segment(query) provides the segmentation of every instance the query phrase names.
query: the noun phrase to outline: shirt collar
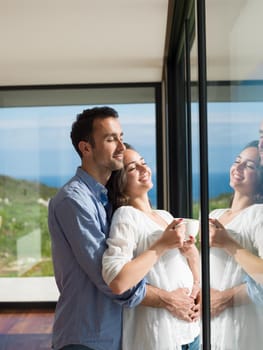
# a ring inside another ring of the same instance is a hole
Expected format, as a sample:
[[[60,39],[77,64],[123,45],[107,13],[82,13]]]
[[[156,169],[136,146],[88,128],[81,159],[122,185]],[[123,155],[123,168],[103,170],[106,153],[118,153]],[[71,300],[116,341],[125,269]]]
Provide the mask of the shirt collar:
[[[108,192],[105,186],[98,182],[90,175],[80,167],[78,167],[76,173],[76,175],[82,179],[82,180],[89,188],[94,194],[99,201],[105,206],[108,204]]]

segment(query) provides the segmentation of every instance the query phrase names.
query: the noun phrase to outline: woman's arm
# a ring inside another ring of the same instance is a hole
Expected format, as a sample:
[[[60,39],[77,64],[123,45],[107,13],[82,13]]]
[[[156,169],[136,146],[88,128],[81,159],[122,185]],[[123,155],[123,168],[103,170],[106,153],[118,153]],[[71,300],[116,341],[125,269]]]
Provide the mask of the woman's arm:
[[[224,227],[218,220],[214,219],[210,219],[210,245],[214,247],[223,248],[229,255],[233,256],[235,260],[247,273],[250,276],[258,283],[263,283],[263,259],[251,253],[251,252],[244,248],[229,235],[227,231]]]
[[[190,240],[184,243],[184,247],[179,249],[181,252],[187,259],[188,264],[192,272],[193,278],[193,285],[190,296],[193,300],[194,304],[191,310],[192,312],[191,317],[194,322],[200,318],[201,296],[200,291],[200,259],[199,252],[197,248],[194,243],[195,243],[195,239],[194,238],[190,236]]]
[[[235,258],[236,261],[247,273],[252,278],[258,283],[263,283],[263,259],[253,254],[240,246],[236,246],[236,244],[232,244],[226,251]]]
[[[197,248],[194,243],[194,238],[184,243],[184,248],[180,248],[180,251],[187,259],[188,264],[192,272],[193,278],[193,286],[192,290],[191,295],[195,300],[198,295],[200,291],[200,259],[199,252]]]
[[[148,249],[138,256],[134,258],[131,255],[131,251],[129,257],[125,255],[125,248],[118,246],[119,238],[115,237],[108,240],[109,247],[105,252],[103,258],[103,277],[105,281],[109,286],[114,294],[121,294],[123,293],[138,283],[148,272],[152,267],[165,252],[170,249],[182,247],[184,239],[184,225],[178,225],[179,220],[173,220],[173,222],[167,226],[161,237]],[[126,259],[125,263],[120,268],[115,275],[113,279],[109,278],[111,265],[118,264],[118,259],[123,261]],[[130,258],[130,262],[126,260]]]

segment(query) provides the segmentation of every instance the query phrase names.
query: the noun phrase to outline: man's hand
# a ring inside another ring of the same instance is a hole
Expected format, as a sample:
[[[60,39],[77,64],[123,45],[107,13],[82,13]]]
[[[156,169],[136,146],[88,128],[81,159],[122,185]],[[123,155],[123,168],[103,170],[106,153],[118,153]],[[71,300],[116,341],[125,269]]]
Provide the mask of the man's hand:
[[[227,290],[223,291],[220,291],[215,289],[211,289],[210,291],[211,309],[211,316],[212,318],[217,316],[222,313],[225,309],[232,305],[231,301],[231,297]]]
[[[192,322],[192,317],[194,317],[196,312],[194,309],[195,305],[194,299],[189,296],[189,290],[186,288],[179,288],[175,290],[164,294],[160,296],[165,305],[165,307],[171,314],[179,319],[186,321]]]
[[[241,284],[231,288],[221,291],[215,289],[211,289],[210,291],[211,303],[211,316],[214,317],[218,316],[220,314],[226,309],[230,307],[242,305],[250,303],[251,301],[247,295],[246,286],[245,284]]]
[[[189,293],[189,290],[186,288],[179,288],[173,291],[168,292],[168,291],[155,287],[151,285],[147,285],[146,294],[145,298],[141,303],[141,305],[150,307],[161,308],[165,309],[170,312],[173,316],[177,318],[188,322],[192,322],[200,318],[200,291],[194,299]]]

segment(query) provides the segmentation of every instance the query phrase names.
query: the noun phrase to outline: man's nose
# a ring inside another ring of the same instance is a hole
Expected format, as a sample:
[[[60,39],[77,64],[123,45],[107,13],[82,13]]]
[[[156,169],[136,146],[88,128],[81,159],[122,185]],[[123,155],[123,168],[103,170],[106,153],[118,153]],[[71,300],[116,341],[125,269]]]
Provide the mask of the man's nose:
[[[122,140],[120,139],[118,139],[118,145],[117,146],[119,150],[124,151],[126,148]]]

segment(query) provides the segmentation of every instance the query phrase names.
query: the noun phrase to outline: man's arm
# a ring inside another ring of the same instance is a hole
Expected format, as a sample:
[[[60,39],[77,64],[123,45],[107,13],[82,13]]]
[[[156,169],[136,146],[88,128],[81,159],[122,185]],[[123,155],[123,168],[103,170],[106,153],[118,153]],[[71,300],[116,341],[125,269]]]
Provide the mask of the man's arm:
[[[211,289],[210,293],[211,299],[211,316],[214,317],[218,316],[220,314],[225,310],[230,307],[232,307],[250,303],[251,301],[247,293],[246,284],[242,284],[231,288],[227,289],[223,291],[215,290],[216,289]]]
[[[171,313],[171,314],[179,319],[184,320],[190,322],[193,320],[193,312],[192,308],[194,307],[194,300],[189,295],[189,290],[186,288],[180,288],[170,292],[158,288],[147,284],[146,289],[146,294],[144,299],[142,300],[141,305],[149,307],[161,308],[165,309]]]

